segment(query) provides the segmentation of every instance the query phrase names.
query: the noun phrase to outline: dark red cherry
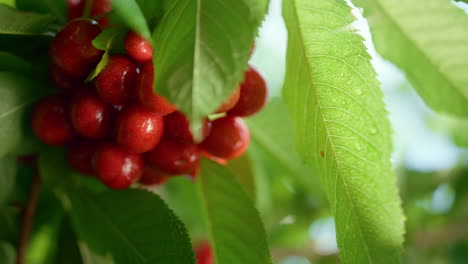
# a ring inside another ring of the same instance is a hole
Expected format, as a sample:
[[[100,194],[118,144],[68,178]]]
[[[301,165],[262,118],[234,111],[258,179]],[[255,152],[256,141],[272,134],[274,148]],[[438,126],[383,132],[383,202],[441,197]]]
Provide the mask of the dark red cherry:
[[[237,101],[238,102],[240,95],[240,90],[238,86],[231,94],[227,100],[220,106],[216,112],[217,113],[222,113],[226,112],[236,105]]]
[[[50,66],[50,76],[53,83],[61,90],[67,92],[73,91],[77,90],[83,86],[83,80],[74,76],[69,75],[59,67],[59,66],[52,63]]]
[[[84,79],[92,70],[100,60],[104,52],[95,48],[92,43],[92,40],[101,33],[101,29],[95,21],[84,19],[78,19],[70,22],[59,32],[53,40],[50,47],[50,54],[52,62],[58,66],[69,75],[78,77]]]
[[[200,155],[196,144],[188,144],[172,141],[167,139],[163,139],[154,150],[146,153],[146,158],[149,164],[155,166],[165,172],[171,175],[190,174],[198,164]]]
[[[213,264],[212,250],[210,244],[207,242],[201,242],[196,248],[195,250],[197,262],[197,264]]]
[[[116,111],[112,106],[105,103],[95,95],[94,91],[90,90],[84,90],[77,93],[72,100],[70,110],[70,114],[73,126],[78,133],[83,136],[90,139],[101,139],[109,135]]]
[[[232,109],[228,111],[228,115],[235,116],[247,117],[253,115],[261,110],[265,105],[267,101],[268,95],[268,90],[267,85],[263,77],[251,66],[245,74],[244,80],[240,87],[240,97],[236,105]]]
[[[162,116],[156,113],[150,111],[144,107],[139,105],[131,105],[124,108],[118,115],[116,123],[116,136],[117,142],[131,151],[137,153],[141,153],[149,151],[156,147],[156,146],[160,141],[164,132],[164,121]]]
[[[169,176],[160,170],[152,166],[146,166],[140,179],[139,182],[144,185],[151,186],[157,185],[161,185],[167,182],[169,178]]]
[[[83,16],[86,2],[86,0],[67,0],[68,8],[68,14],[69,20],[73,20],[79,18]],[[90,12],[90,16],[93,17],[105,15],[111,11],[111,0],[93,0]],[[97,20],[102,25],[108,25],[108,17],[105,16]]]
[[[63,145],[71,141],[74,136],[74,132],[66,110],[67,110],[67,103],[64,97],[56,95],[57,96],[50,96],[43,99],[37,104],[33,112],[32,119],[32,127],[35,134],[40,140],[49,145]]]
[[[107,103],[117,105],[121,105],[129,101],[134,92],[135,81],[137,76],[137,66],[135,62],[125,55],[111,55],[107,66],[100,72],[95,81],[96,91],[102,100]]]
[[[190,128],[189,122],[187,118],[183,113],[179,112],[175,112],[170,114],[165,117],[165,136],[171,140],[178,141],[184,143],[194,143],[194,141]],[[209,134],[211,130],[211,123],[207,120],[203,122],[202,131],[202,137],[201,141],[203,141]]]
[[[244,154],[248,147],[250,140],[250,133],[248,128],[244,121],[240,118],[227,116],[216,120],[212,122],[212,130],[210,134],[201,145],[203,149],[217,157],[225,159],[234,159]]]
[[[154,67],[152,63],[148,63],[142,68],[140,73],[137,79],[137,90],[139,102],[152,111],[158,113],[162,115],[166,115],[176,111],[178,109],[173,105],[164,97],[155,93],[153,90],[154,74]]]
[[[97,176],[107,187],[114,189],[124,189],[128,187],[139,179],[143,171],[144,165],[144,161],[141,155],[133,153],[123,147],[113,143],[104,143],[97,149],[93,159],[94,169]]]
[[[126,36],[124,42],[124,46],[127,53],[135,60],[141,63],[150,62],[153,57],[153,52],[152,47],[150,42],[138,34],[132,31],[130,31]]]
[[[96,150],[96,146],[94,142],[79,141],[75,143],[68,147],[68,161],[71,167],[75,170],[83,174],[88,175],[93,175],[94,171],[92,163],[92,160]]]

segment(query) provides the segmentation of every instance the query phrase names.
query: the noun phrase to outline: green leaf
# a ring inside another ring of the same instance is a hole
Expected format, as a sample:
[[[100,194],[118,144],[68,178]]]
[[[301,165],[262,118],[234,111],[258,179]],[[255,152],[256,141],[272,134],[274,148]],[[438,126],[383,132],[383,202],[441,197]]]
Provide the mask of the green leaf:
[[[243,78],[243,73],[247,68],[247,63],[254,38],[267,10],[268,0],[228,1],[208,0],[204,1],[181,0],[174,1],[154,33],[153,40],[155,55],[153,59],[155,67],[155,91],[162,94],[179,107],[189,118],[195,126],[205,117],[214,112],[236,87]]]
[[[13,157],[4,157],[0,159],[0,173],[1,171],[0,180],[0,208],[5,204],[12,193],[14,189],[16,174],[16,170],[17,168],[16,163],[16,159]]]
[[[99,74],[107,65],[109,61],[109,57],[111,52],[124,53],[123,42],[126,34],[128,30],[124,28],[118,27],[113,28],[109,28],[105,30],[93,40],[93,44],[97,49],[104,50],[105,52],[102,57],[100,61],[96,67],[84,82],[89,82],[96,78]]]
[[[153,263],[169,264],[176,263],[195,263],[194,255],[191,248],[190,240],[183,225],[162,200],[155,194],[142,190],[131,189],[123,191],[109,191],[96,195],[82,191],[69,192],[70,204],[70,211],[75,229],[79,238],[87,244],[91,250],[103,256],[112,256],[115,262],[124,264]]]
[[[40,13],[51,14],[60,19],[63,23],[67,21],[67,9],[66,0],[43,0],[39,1],[35,0],[16,0],[16,4],[17,8],[23,11],[36,12]]]
[[[399,263],[399,257],[403,241],[404,219],[390,163],[391,145],[391,131],[378,82],[362,37],[350,26],[355,20],[350,8],[344,0],[292,0],[283,2],[284,17],[289,31],[287,61],[287,73],[283,92],[295,129],[296,144],[303,159],[311,166],[321,178],[335,219],[338,245],[343,263]]]
[[[0,34],[28,35],[37,35],[42,34],[46,31],[48,27],[54,20],[53,16],[46,15],[42,15],[31,13],[23,13],[13,8],[0,4]]]
[[[254,173],[251,160],[247,154],[229,162],[227,166],[232,173],[234,177],[237,181],[243,187],[245,191],[254,202],[256,198],[256,186]]]
[[[16,251],[14,247],[10,244],[5,242],[0,242],[0,263],[5,264],[14,264],[16,260]]]
[[[139,33],[144,37],[151,40],[151,34],[144,16],[142,11],[135,0],[112,0],[113,10],[116,14],[122,18],[123,22],[135,31]]]
[[[235,180],[231,172],[226,168],[212,161],[204,160],[202,163],[202,173],[198,179],[200,194],[206,216],[207,226],[210,234],[215,263],[224,264],[231,264],[252,263],[259,264],[272,263],[268,249],[265,231],[259,215],[252,202],[244,190]]]
[[[32,69],[32,65],[28,62],[22,58],[19,57],[13,54],[1,51],[0,52],[0,71],[21,72],[26,74],[30,73]]]
[[[69,220],[65,220],[60,229],[57,246],[57,253],[55,257],[55,263],[79,264],[83,263],[77,237]]]
[[[468,54],[468,17],[463,10],[453,5],[449,0],[434,0],[430,1],[418,0],[407,1],[387,0],[356,0],[355,4],[364,8],[364,15],[368,18],[374,42],[378,51],[385,59],[389,60],[405,71],[409,80],[428,106],[439,112],[460,116],[468,117],[468,57],[460,54]]]
[[[147,21],[152,21],[155,17],[159,16],[160,13],[162,9],[162,0],[136,0],[142,11]]]
[[[0,143],[0,157],[1,157],[8,153],[23,141],[26,133],[23,131],[24,121],[28,122],[30,119],[28,109],[34,101],[43,95],[47,90],[45,89],[39,84],[18,74],[6,72],[0,72]]]

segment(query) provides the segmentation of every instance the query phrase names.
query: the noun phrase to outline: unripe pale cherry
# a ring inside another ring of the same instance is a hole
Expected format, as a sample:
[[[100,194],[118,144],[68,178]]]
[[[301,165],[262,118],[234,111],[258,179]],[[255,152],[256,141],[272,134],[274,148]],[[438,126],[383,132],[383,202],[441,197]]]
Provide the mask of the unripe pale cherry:
[[[97,149],[93,160],[94,170],[98,178],[108,187],[114,189],[124,189],[139,180],[144,168],[144,161],[141,155],[133,153],[123,147],[113,143],[102,143]]]
[[[152,63],[147,63],[149,64],[144,65],[137,79],[137,83],[136,85],[138,96],[139,102],[152,111],[158,113],[162,115],[166,115],[176,111],[178,109],[172,104],[164,97],[155,93],[153,90],[154,74],[154,67]]]
[[[153,52],[152,47],[150,42],[138,34],[132,31],[127,33],[124,41],[124,45],[125,49],[129,56],[130,56],[135,60],[141,63],[145,63],[151,61],[153,57]]]
[[[250,133],[248,128],[244,121],[240,118],[227,116],[216,120],[212,122],[212,129],[210,135],[202,142],[201,146],[204,150],[217,157],[225,159],[234,159],[244,154],[248,147],[250,140]]]
[[[164,172],[171,175],[175,175],[188,174],[192,173],[198,164],[200,155],[197,145],[193,144],[189,144],[172,141],[167,139],[163,139],[155,149],[145,154],[146,159],[148,163],[160,169]]]
[[[32,119],[32,127],[35,134],[40,140],[47,144],[57,146],[66,144],[72,140],[74,136],[74,132],[67,111],[67,100],[62,96],[57,95],[53,96],[50,96],[43,99],[37,104],[33,112]]]
[[[109,135],[116,111],[112,106],[105,103],[95,95],[94,91],[90,90],[83,90],[75,94],[70,107],[70,114],[73,126],[78,133],[83,136],[90,139],[101,139]]]
[[[167,174],[163,172],[159,169],[152,166],[146,166],[144,169],[143,173],[139,181],[141,184],[149,186],[161,185],[167,182],[169,178]]]
[[[111,55],[107,66],[100,72],[95,81],[96,90],[100,98],[105,102],[110,104],[119,105],[124,104],[130,100],[132,95],[134,92],[134,88],[137,75],[137,66],[135,62],[125,55]]]
[[[140,105],[135,104],[124,107],[122,111],[118,115],[116,122],[116,140],[120,145],[124,146],[134,153],[141,153],[149,151],[156,147],[156,145],[160,142],[164,132],[164,123],[163,116],[153,112]]]
[[[190,130],[190,126],[189,122],[187,118],[183,113],[179,112],[175,112],[170,114],[165,117],[165,137],[172,139],[170,140],[178,141],[184,143],[194,143],[194,139],[192,134]],[[211,130],[211,122],[208,120],[204,120],[202,128],[202,141],[208,136]]]
[[[264,79],[259,72],[252,67],[251,66],[247,72],[246,70],[244,80],[240,87],[240,97],[236,105],[232,109],[228,111],[228,115],[235,116],[246,117],[251,116],[255,114],[261,110],[265,105],[267,101],[268,95],[268,90],[267,85]]]
[[[92,162],[96,149],[96,142],[91,142],[81,141],[75,143],[68,147],[67,157],[70,166],[75,170],[83,174],[88,175],[93,175],[94,171],[93,167]]]
[[[95,21],[86,19],[78,19],[70,22],[56,35],[51,44],[49,53],[51,57],[52,63],[60,67],[66,74],[84,79],[92,70],[100,60],[104,52],[104,51],[95,48],[92,43],[92,40],[101,33],[101,28]]]

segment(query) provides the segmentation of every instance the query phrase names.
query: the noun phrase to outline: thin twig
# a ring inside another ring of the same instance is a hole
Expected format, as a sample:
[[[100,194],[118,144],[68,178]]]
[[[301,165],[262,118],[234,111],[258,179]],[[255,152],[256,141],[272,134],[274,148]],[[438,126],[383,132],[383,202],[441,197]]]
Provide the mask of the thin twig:
[[[33,222],[37,206],[40,189],[41,185],[41,181],[40,176],[38,172],[36,163],[34,162],[33,166],[35,171],[26,206],[23,212],[22,219],[20,235],[18,244],[16,264],[24,264],[29,237]]]

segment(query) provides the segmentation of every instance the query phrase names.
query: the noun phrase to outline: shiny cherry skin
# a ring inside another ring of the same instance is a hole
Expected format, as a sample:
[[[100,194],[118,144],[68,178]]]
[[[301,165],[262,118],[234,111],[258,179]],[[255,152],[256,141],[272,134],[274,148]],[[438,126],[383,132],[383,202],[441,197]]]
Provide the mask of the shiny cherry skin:
[[[163,139],[154,150],[146,153],[146,159],[149,164],[154,166],[160,169],[164,172],[171,175],[175,175],[188,174],[192,173],[198,164],[200,155],[197,145],[193,144],[188,144],[172,141],[167,139]]]
[[[207,242],[202,242],[196,247],[195,251],[197,262],[197,264],[213,264],[212,250],[210,244]]]
[[[190,128],[189,122],[187,118],[183,113],[179,112],[175,112],[170,114],[165,117],[165,137],[172,139],[170,140],[178,141],[184,143],[194,143],[194,139],[192,134]],[[203,141],[209,134],[211,130],[211,123],[207,119],[203,124],[202,129],[202,137],[201,141]]]
[[[32,127],[35,134],[40,140],[47,144],[57,146],[66,144],[72,140],[74,136],[74,131],[67,112],[67,105],[68,103],[64,97],[57,95],[53,96],[50,96],[43,99],[36,105],[32,115]]]
[[[101,33],[101,28],[95,21],[86,19],[78,19],[70,22],[56,35],[51,44],[49,53],[51,57],[52,63],[60,67],[63,71],[69,75],[84,79],[92,70],[100,60],[104,52],[95,48],[92,43],[92,40]]]
[[[67,157],[69,165],[75,170],[85,175],[93,175],[94,171],[92,163],[92,160],[96,150],[96,146],[94,142],[79,141],[75,143],[68,147]]]
[[[120,105],[124,104],[130,100],[133,93],[138,69],[136,63],[128,57],[124,55],[111,55],[107,66],[100,72],[95,81],[96,91],[102,100],[107,103],[115,105]]]
[[[238,101],[240,97],[240,90],[238,86],[231,94],[228,99],[224,102],[222,104],[218,109],[216,112],[217,113],[222,113],[226,112],[235,106]]]
[[[74,95],[70,108],[70,114],[73,126],[78,133],[83,136],[90,139],[101,139],[109,135],[116,111],[112,106],[105,103],[90,89],[88,90],[83,90]]]
[[[223,166],[227,166],[228,162],[227,160],[213,155],[210,153],[202,149],[200,152],[201,156],[206,158],[219,164]]]
[[[138,34],[132,31],[130,31],[126,36],[124,42],[124,46],[127,53],[135,60],[141,63],[145,63],[151,61],[153,57],[153,52],[152,47],[150,42]]]
[[[62,91],[67,92],[69,92],[77,90],[81,87],[83,82],[81,78],[78,78],[74,76],[69,75],[60,68],[59,66],[52,63],[50,66],[50,77],[52,81],[55,85],[57,87]]]
[[[84,15],[84,11],[86,0],[67,0],[68,8],[68,14],[69,20],[73,20],[81,17]],[[110,12],[112,7],[111,0],[93,0],[91,9],[90,14],[91,17],[100,16],[104,15]],[[108,17],[103,17],[98,20],[99,24],[103,25],[107,25],[109,21]]]
[[[265,105],[267,101],[268,95],[268,90],[267,85],[264,79],[259,72],[252,67],[251,66],[245,74],[244,80],[240,87],[240,97],[236,105],[232,109],[228,111],[228,115],[235,116],[246,117],[251,116],[255,114],[261,110]]]
[[[169,176],[165,173],[158,169],[152,166],[146,166],[143,171],[143,173],[139,181],[140,183],[144,185],[151,186],[161,185],[167,182],[169,178]]]
[[[124,107],[122,111],[118,115],[116,122],[116,140],[120,145],[124,146],[134,153],[141,153],[149,151],[156,147],[156,145],[160,142],[164,132],[164,120],[162,115],[152,112],[140,105],[135,104]]]
[[[123,189],[127,188],[134,183],[140,178],[144,168],[144,161],[141,155],[133,153],[123,147],[113,143],[102,143],[97,149],[93,159],[94,170],[98,178],[108,187],[114,189]]]
[[[153,92],[153,88],[154,76],[154,67],[152,63],[147,63],[149,64],[144,65],[138,77],[136,86],[138,95],[138,101],[146,107],[152,111],[158,113],[162,115],[166,115],[176,111],[178,109],[173,105],[164,97]]]
[[[201,145],[203,149],[215,156],[224,159],[234,159],[244,154],[247,149],[250,142],[250,133],[248,128],[244,121],[240,118],[227,116],[216,120],[212,122],[212,130],[210,134]]]

